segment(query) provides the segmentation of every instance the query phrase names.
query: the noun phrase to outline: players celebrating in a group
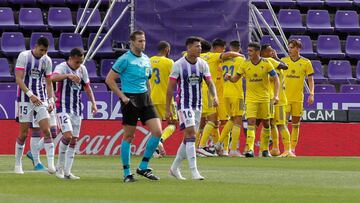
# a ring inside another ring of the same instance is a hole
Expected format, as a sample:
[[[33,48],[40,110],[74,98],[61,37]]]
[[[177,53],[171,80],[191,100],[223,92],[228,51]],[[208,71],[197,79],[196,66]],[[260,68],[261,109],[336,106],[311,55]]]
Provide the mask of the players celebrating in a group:
[[[42,37],[38,39],[33,50],[24,51],[20,53],[17,59],[15,70],[16,82],[18,86],[17,99],[17,119],[20,124],[20,134],[17,139],[15,149],[15,173],[19,174],[23,174],[22,161],[21,161],[24,149],[24,144],[27,137],[29,127],[33,117],[39,125],[41,130],[45,137],[44,140],[44,145],[46,152],[48,164],[48,173],[55,173],[54,158],[54,144],[51,136],[49,122],[49,115],[48,111],[52,111],[54,103],[52,82],[50,77],[52,73],[52,64],[51,59],[47,56],[47,52],[49,45],[48,39]],[[46,86],[46,92],[44,91],[43,84],[45,80]],[[45,98],[49,98],[48,102]]]
[[[56,174],[57,177],[63,179],[69,179],[76,180],[81,178],[72,174],[71,169],[73,164],[75,153],[75,148],[80,131],[82,118],[81,99],[81,91],[83,87],[91,103],[92,113],[96,114],[97,109],[92,90],[90,86],[90,82],[87,70],[83,64],[84,58],[84,52],[79,48],[75,48],[70,51],[70,55],[68,60],[56,66],[52,77],[52,81],[57,82],[57,90],[56,95],[57,99],[56,104],[57,119],[63,136],[59,145],[59,155]]]

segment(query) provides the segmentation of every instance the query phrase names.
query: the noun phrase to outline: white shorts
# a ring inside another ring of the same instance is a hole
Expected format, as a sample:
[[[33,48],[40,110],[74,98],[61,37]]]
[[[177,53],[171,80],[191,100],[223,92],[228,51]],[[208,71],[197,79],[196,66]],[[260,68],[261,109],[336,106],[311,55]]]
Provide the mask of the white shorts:
[[[50,118],[49,119],[49,123],[51,127],[53,126],[57,126],[56,117],[56,113],[55,115],[56,109],[53,110],[53,111],[49,113]],[[32,122],[32,127],[35,128],[39,128],[39,124],[37,120],[34,118]]]
[[[17,117],[19,122],[22,123],[26,123],[33,122],[34,118],[36,121],[40,121],[44,119],[48,119],[51,117],[50,116],[47,110],[47,103],[43,103],[42,105],[38,106],[36,106],[30,102],[17,102],[17,113],[16,117]]]
[[[180,125],[180,130],[182,130],[186,128],[194,126],[196,133],[198,130],[200,125],[201,115],[201,110],[185,109],[182,109],[178,110],[179,123]]]
[[[63,113],[57,113],[57,119],[58,127],[61,131],[63,133],[68,132],[72,132],[72,136],[78,138],[79,136],[79,135],[81,124],[82,119],[81,116],[74,115],[74,114],[67,113],[61,112]]]

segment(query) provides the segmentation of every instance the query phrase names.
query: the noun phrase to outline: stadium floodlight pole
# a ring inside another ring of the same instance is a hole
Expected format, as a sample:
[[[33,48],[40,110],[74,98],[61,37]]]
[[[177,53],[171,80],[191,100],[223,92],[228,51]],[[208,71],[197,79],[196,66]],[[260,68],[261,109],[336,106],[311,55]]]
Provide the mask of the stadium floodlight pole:
[[[87,2],[84,9],[82,14],[79,20],[75,30],[74,33],[78,33],[79,29],[80,29],[80,26],[85,16],[86,11],[88,8],[91,2],[91,0],[87,0]]]
[[[254,41],[260,41],[261,38],[259,37],[257,32],[253,29],[252,32],[252,34],[256,40]]]
[[[257,19],[255,14],[253,10],[251,9],[250,8],[250,13],[252,21],[253,23],[254,21],[255,26],[260,34],[260,38],[261,37],[264,35],[260,26],[258,19]]]
[[[93,52],[92,55],[88,58],[91,59],[95,56],[95,55],[97,52],[105,42],[112,32],[113,30],[117,25],[123,17],[124,16],[126,12],[131,6],[129,3],[124,9],[120,15],[117,19],[113,24],[101,41]]]
[[[100,5],[102,1],[103,0],[98,0],[97,4],[96,4],[91,13],[89,17],[85,23],[81,31],[80,30],[80,35],[82,35],[85,30],[87,26],[90,22],[90,21],[94,15],[96,10]]]
[[[116,3],[116,0],[113,0],[109,8],[99,29],[95,36],[93,41],[90,47],[89,48],[84,61],[86,61],[89,57],[99,37],[109,17],[111,12],[112,12],[112,10]]]
[[[130,33],[134,32],[135,30],[135,0],[131,0],[130,7],[131,5],[130,18]]]
[[[241,37],[238,29],[239,27],[237,23],[235,23],[236,30],[237,34],[237,37],[241,48]]]
[[[272,16],[272,19],[273,17],[275,23],[278,28],[280,35],[285,45],[287,51],[288,49],[288,47],[287,46],[288,42],[284,33],[279,22],[273,9],[271,5],[270,0],[265,0],[266,3]]]

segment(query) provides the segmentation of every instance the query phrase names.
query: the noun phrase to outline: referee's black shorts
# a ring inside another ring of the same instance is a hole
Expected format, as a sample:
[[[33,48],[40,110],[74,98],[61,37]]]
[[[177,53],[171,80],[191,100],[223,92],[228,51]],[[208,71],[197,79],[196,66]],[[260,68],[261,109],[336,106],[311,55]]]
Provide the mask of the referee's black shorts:
[[[125,125],[136,126],[139,119],[142,123],[144,126],[146,121],[155,118],[159,118],[150,98],[150,96],[148,92],[144,92],[146,93],[135,94],[131,93],[124,93],[130,100],[128,104],[123,103],[120,99],[121,105],[121,109],[123,116],[123,125]]]

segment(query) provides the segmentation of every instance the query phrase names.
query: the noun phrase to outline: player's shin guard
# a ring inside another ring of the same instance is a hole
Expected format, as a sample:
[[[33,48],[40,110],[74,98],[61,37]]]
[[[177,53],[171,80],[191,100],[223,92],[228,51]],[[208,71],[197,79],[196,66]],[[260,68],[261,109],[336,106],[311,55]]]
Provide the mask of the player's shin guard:
[[[203,148],[205,147],[209,137],[215,127],[215,124],[213,122],[209,121],[208,121],[205,126],[203,132],[199,146],[199,148]]]
[[[264,128],[266,127],[262,128],[261,133],[260,147],[261,151],[263,151],[268,150],[269,152],[269,146],[270,134],[270,130],[271,132],[270,128]]]
[[[184,143],[185,141],[186,155],[187,159],[189,163],[189,167],[192,173],[192,174],[197,173],[198,173],[197,165],[196,160],[196,156],[195,141],[195,137],[187,137],[189,138],[185,138]]]
[[[217,126],[213,129],[212,136],[213,140],[213,144],[215,144],[219,142],[220,134],[218,126]]]
[[[171,170],[177,170],[180,166],[182,161],[187,158],[186,155],[186,148],[185,141],[183,141],[179,147],[177,151],[177,153],[174,161],[173,162],[171,166]]]
[[[64,169],[64,173],[66,176],[70,175],[72,167],[74,160],[75,152],[75,148],[77,140],[78,139],[72,139],[69,145],[69,147],[67,151],[66,152],[65,157],[66,155]]]
[[[232,120],[228,120],[221,132],[221,137],[220,135],[219,143],[225,142],[224,141],[229,135],[229,133],[232,129],[234,125],[233,121]]]
[[[121,158],[123,166],[124,172],[124,177],[125,177],[131,174],[130,169],[130,155],[131,157],[130,151],[131,143],[127,142],[126,140],[122,140],[121,147]]]
[[[58,161],[57,165],[61,167],[64,167],[65,161],[65,157],[67,149],[68,151],[68,146],[70,142],[70,140],[65,138],[65,136],[63,136],[60,142],[59,147]]]
[[[26,139],[24,140],[22,140],[18,138],[17,139],[15,147],[15,166],[22,166],[22,158],[24,150],[24,144]]]
[[[40,152],[39,145],[41,138],[41,132],[39,131],[34,131],[33,129],[32,134],[30,140],[30,147],[31,153],[33,157],[34,165],[35,166],[40,163]]]
[[[46,153],[47,160],[48,164],[48,169],[50,173],[55,173],[54,159],[55,149],[53,141],[51,137],[47,137],[49,138],[44,138],[44,146]]]
[[[146,147],[143,158],[139,166],[140,169],[143,170],[148,168],[148,164],[159,143],[160,139],[160,137],[155,137],[157,136],[152,135],[148,141]]]
[[[275,149],[279,149],[279,138],[277,126],[275,125],[273,126],[272,124],[271,129],[271,136],[273,143],[272,148]]]
[[[282,125],[280,128],[281,132],[283,145],[284,147],[284,151],[290,152],[289,151],[291,150],[290,139],[290,134],[288,129],[286,125]]]
[[[234,125],[232,129],[232,137],[231,150],[237,150],[237,147],[238,145],[241,132],[241,126],[238,125]]]
[[[171,124],[167,126],[163,131],[161,138],[163,142],[171,136],[175,131],[176,130],[176,126],[172,124]]]
[[[298,142],[299,134],[299,130],[300,124],[292,124],[291,140],[291,149],[294,153],[295,151],[295,149]]]
[[[248,125],[247,131],[247,135],[246,144],[247,151],[254,151],[255,134],[255,126],[253,125]]]
[[[195,141],[196,148],[198,148],[200,143],[201,137],[203,130],[204,129],[199,129],[196,133],[196,143]]]

